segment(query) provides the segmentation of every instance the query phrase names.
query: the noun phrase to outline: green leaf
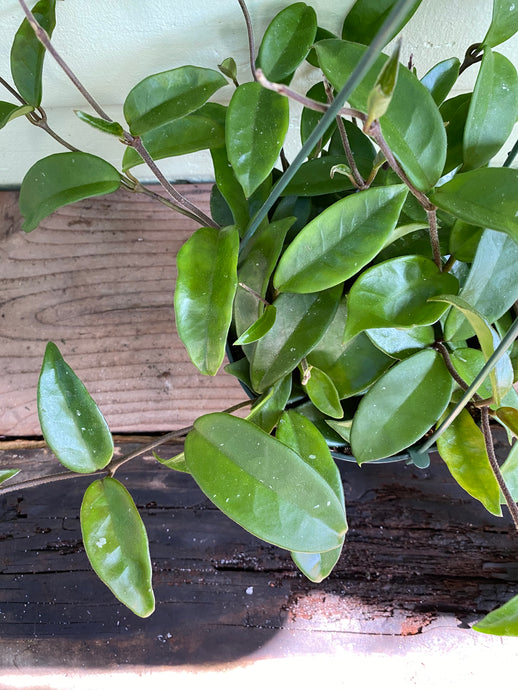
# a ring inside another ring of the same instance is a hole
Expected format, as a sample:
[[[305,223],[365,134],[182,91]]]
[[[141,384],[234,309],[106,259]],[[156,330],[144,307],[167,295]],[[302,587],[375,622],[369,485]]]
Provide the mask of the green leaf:
[[[354,185],[349,178],[342,175],[335,175],[332,178],[332,171],[335,166],[346,163],[347,160],[344,154],[337,156],[326,156],[312,159],[303,163],[285,188],[282,193],[283,196],[305,196],[309,197],[335,193],[354,189]]]
[[[238,86],[237,79],[237,65],[233,57],[229,57],[224,59],[222,63],[218,65],[218,68],[222,73],[224,75],[232,80],[236,86]]]
[[[432,326],[418,326],[414,328],[406,329],[391,328],[373,329],[366,330],[366,334],[373,343],[382,351],[391,357],[403,359],[427,347],[433,345],[435,338],[434,330]]]
[[[368,96],[367,103],[367,119],[364,126],[364,131],[367,132],[374,121],[377,120],[385,114],[390,104],[396,84],[399,68],[399,57],[401,46],[401,40],[397,40],[396,46],[391,55],[384,64],[374,85]]]
[[[512,407],[508,407],[504,406],[496,410],[496,415],[501,422],[511,431],[514,436],[518,438],[518,410]],[[518,490],[517,493],[518,496]]]
[[[27,172],[22,182],[19,198],[20,211],[25,220],[22,226],[24,231],[29,232],[35,229],[42,220],[61,207],[86,198],[112,193],[120,187],[120,174],[114,167],[99,157],[84,152],[65,152],[48,156],[35,163]]]
[[[450,352],[450,358],[455,369],[462,379],[469,385],[470,385],[484,366],[486,361],[482,352],[477,349],[466,347],[460,347]],[[484,399],[491,397],[492,393],[491,383],[488,376],[476,391]]]
[[[456,260],[468,263],[472,263],[476,254],[476,251],[483,232],[482,228],[476,227],[458,219],[453,225],[449,241],[449,250]]]
[[[290,5],[276,15],[265,31],[258,53],[256,66],[262,69],[268,79],[275,82],[282,82],[289,78],[306,57],[314,41],[317,29],[317,18],[314,9],[302,2],[297,2]]]
[[[518,6],[514,0],[493,0],[493,10],[491,23],[487,33],[482,43],[484,47],[494,47],[506,41],[518,31]]]
[[[357,0],[349,11],[343,24],[342,33],[342,37],[349,41],[369,45],[396,4],[398,0]],[[416,11],[420,4],[421,0],[415,0],[411,4],[397,27],[393,31],[391,36],[387,38],[387,43],[395,36],[399,33]]]
[[[323,371],[316,367],[312,366],[310,370],[309,378],[303,387],[312,403],[322,412],[328,416],[339,419],[343,417],[344,413],[340,403],[339,395],[335,386],[331,378]]]
[[[274,276],[274,286],[279,290],[293,292],[316,292],[338,284],[354,275],[375,257],[384,245],[394,228],[408,191],[404,184],[385,187],[377,187],[348,196],[329,207],[306,226],[284,252]]]
[[[362,399],[353,420],[351,435],[351,446],[358,463],[389,457],[414,444],[434,425],[448,405],[453,388],[453,380],[439,354],[431,349],[422,351],[397,364],[379,379]]]
[[[441,301],[452,305],[461,312],[465,316],[476,335],[486,362],[490,359],[500,342],[500,339],[496,332],[482,315],[462,298],[452,295],[442,295],[440,296],[430,297],[430,301]],[[508,355],[504,354],[489,374],[494,400],[497,405],[500,405],[501,399],[512,386],[513,382],[513,371],[511,362]]]
[[[441,209],[471,224],[507,233],[518,243],[518,195],[516,191],[518,187],[518,169],[503,168],[484,168],[458,174],[450,181],[438,188],[430,196],[430,200]]]
[[[268,542],[292,551],[323,552],[339,547],[347,528],[344,507],[327,481],[297,453],[250,422],[224,413],[213,413],[197,419],[185,442],[185,458],[191,473],[201,489],[220,510],[251,533]]]
[[[329,290],[317,293],[306,294],[282,293],[274,302],[277,312],[277,317],[274,325],[267,334],[256,343],[251,363],[251,378],[254,390],[261,393],[298,366],[300,362],[313,348],[321,338],[335,314],[343,287],[338,286]]]
[[[162,458],[153,451],[153,455],[158,462],[167,467],[174,470],[190,474],[185,461],[185,456],[183,452],[182,452],[171,458],[167,459]]]
[[[234,225],[220,230],[212,228],[199,228],[181,248],[177,256],[177,279],[174,300],[176,322],[178,333],[187,350],[192,361],[201,373],[215,376],[225,356],[225,346],[232,315],[232,307],[237,285],[237,263],[239,247],[239,234]]]
[[[305,417],[293,411],[285,411],[282,416],[277,429],[276,438],[296,452],[308,465],[316,470],[333,490],[345,510],[342,481],[336,464],[332,458],[326,442],[316,427]],[[317,554],[311,554],[300,552],[292,552],[292,558],[299,569],[313,582],[320,582],[328,576],[339,559],[342,548],[341,546],[333,550]]]
[[[224,106],[213,103],[207,103],[193,113],[166,123],[143,134],[142,142],[150,155],[155,160],[182,155],[206,149],[216,149],[224,146],[225,137],[224,128],[226,110]],[[122,164],[123,170],[127,170],[144,162],[134,147],[127,147],[124,154]]]
[[[218,90],[227,84],[226,78],[215,70],[188,65],[146,77],[131,90],[124,103],[124,115],[133,135],[140,135],[161,126],[167,122],[181,118],[198,109]]]
[[[485,230],[482,235],[468,276],[459,296],[486,318],[489,323],[493,323],[509,310],[518,299],[518,273],[515,268],[518,263],[518,246],[515,241],[503,233],[491,230]],[[473,332],[466,320],[459,311],[452,311],[448,316],[444,329],[446,340],[463,340],[472,336]]]
[[[234,343],[234,345],[243,345],[255,342],[261,338],[273,327],[276,317],[276,309],[274,305],[268,305],[263,313],[255,323],[254,323],[244,332],[240,336]]]
[[[229,160],[236,176],[248,198],[267,177],[274,167],[285,139],[289,123],[289,107],[287,98],[264,88],[254,81],[240,85],[234,93],[228,107],[226,127],[226,143]]]
[[[19,469],[2,469],[4,470],[0,470],[0,484],[1,484],[6,481],[15,476],[22,470]]]
[[[326,422],[335,432],[349,444],[350,444],[350,438],[353,419],[343,420],[339,420],[327,419]]]
[[[81,507],[80,519],[84,545],[89,560],[98,577],[107,585],[117,599],[140,617],[148,617],[154,611],[155,603],[151,580],[152,572],[147,534],[137,509],[130,495],[124,486],[114,478],[108,477],[102,480],[96,480],[86,490]]]
[[[411,328],[435,323],[445,311],[446,307],[437,309],[437,304],[431,304],[428,299],[441,294],[447,286],[454,294],[458,288],[458,280],[452,275],[440,271],[430,259],[418,255],[398,257],[378,264],[363,272],[353,285],[349,293],[348,310],[344,340],[348,340],[361,331],[379,328]]]
[[[305,107],[302,111],[300,122],[300,135],[302,145],[308,139],[322,117],[323,113]],[[306,96],[311,99],[321,103],[327,104],[328,102],[326,90],[323,82],[318,82],[307,91]],[[336,121],[334,121],[321,138],[320,145],[316,146],[309,156],[310,159],[325,146],[332,134],[336,128]],[[343,145],[340,153],[343,154]]]
[[[33,111],[33,106],[29,105],[18,105],[3,101],[0,101],[0,129],[7,125],[12,120],[16,118],[27,114]]]
[[[492,611],[482,619],[472,626],[472,629],[478,632],[501,636],[518,636],[518,594],[500,607]]]
[[[278,381],[255,402],[247,418],[266,432],[270,433],[277,424],[283,411],[289,400],[292,389],[292,376],[289,374]]]
[[[515,443],[510,450],[507,458],[500,468],[503,477],[506,485],[514,501],[518,501],[518,444]],[[515,427],[516,423],[516,415],[512,415],[512,420],[510,414],[505,414],[504,416],[507,422],[511,422]],[[500,504],[506,504],[506,500],[500,491]],[[500,415],[497,416],[500,420]]]
[[[346,343],[342,343],[346,316],[346,303],[345,298],[340,304],[333,320],[320,341],[316,346],[307,356],[308,364],[317,367],[326,373],[331,379],[338,392],[339,398],[342,399],[356,395],[366,390],[393,364],[393,360],[374,346],[368,336],[362,333]]]
[[[398,79],[390,105],[386,113],[379,119],[383,134],[390,148],[404,169],[410,180],[419,190],[426,191],[433,187],[442,175],[446,153],[446,133],[440,113],[430,93],[417,77],[404,66],[400,66]],[[340,89],[367,49],[363,46],[334,39],[329,39],[316,44],[316,50],[324,73],[335,89]],[[349,99],[352,106],[366,113],[368,97],[387,58],[382,55]]]
[[[124,131],[122,126],[118,122],[108,121],[102,118],[97,117],[80,110],[75,110],[74,113],[79,119],[94,128],[121,139],[124,135]]]
[[[28,20],[24,19],[15,35],[10,56],[12,77],[18,91],[29,105],[37,107],[41,104],[42,96],[42,71],[46,50],[37,38]],[[33,7],[32,12],[36,20],[51,38],[56,23],[55,16],[55,0],[40,0]]]
[[[235,225],[238,227],[241,237],[242,236],[250,220],[250,216],[248,203],[241,186],[237,180],[228,159],[226,148],[224,145],[217,148],[211,148],[210,152],[212,159],[216,184],[221,194],[227,203],[232,213]]]
[[[445,125],[447,140],[447,151],[446,160],[444,166],[444,174],[449,173],[463,164],[463,144],[464,132],[471,101],[472,93],[464,93],[456,96],[443,102],[440,108],[440,113]]]
[[[440,62],[430,69],[420,81],[430,92],[435,102],[438,106],[442,104],[450,92],[459,75],[460,63],[459,58],[453,57]]]
[[[489,512],[496,515],[501,515],[499,486],[491,468],[485,445],[483,434],[467,410],[463,410],[437,440],[437,448],[440,455],[447,465],[452,475],[459,485],[475,498],[480,501]]]
[[[63,465],[74,472],[83,473],[93,472],[106,466],[112,458],[114,448],[112,437],[105,419],[83,384],[63,358],[59,350],[54,343],[48,342],[38,383],[37,396],[38,416],[45,441]]]
[[[510,135],[517,118],[518,106],[518,77],[515,67],[505,56],[487,49],[484,53],[472,97],[465,127],[463,143],[464,171],[481,167],[487,163],[504,145]]]

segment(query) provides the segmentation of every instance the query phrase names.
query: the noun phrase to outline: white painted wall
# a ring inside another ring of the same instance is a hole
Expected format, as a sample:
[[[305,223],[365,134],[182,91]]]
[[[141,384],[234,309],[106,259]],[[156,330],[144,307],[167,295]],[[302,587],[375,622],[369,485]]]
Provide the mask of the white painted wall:
[[[213,68],[230,54],[236,59],[242,80],[248,72],[248,58],[245,26],[236,0],[87,0],[64,0],[57,3],[58,24],[53,39],[55,46],[87,87],[113,118],[122,119],[122,102],[132,86],[149,74],[186,64],[193,64]],[[492,0],[423,0],[422,5],[404,31],[403,56],[413,53],[418,75],[423,75],[436,61],[456,55],[461,59],[467,46],[483,38],[491,17]],[[87,105],[52,60],[48,56],[45,67],[44,105],[52,127],[79,148],[103,155],[115,165],[119,164],[122,154],[122,145],[78,121],[72,113],[73,108],[89,109]],[[0,132],[0,186],[17,186],[28,168],[36,159],[62,149],[41,131],[20,118]],[[23,16],[18,0],[0,0],[0,75],[9,79],[9,51],[13,36]],[[210,157],[202,152],[162,163],[162,168],[171,179],[207,180],[211,178]],[[317,9],[320,25],[338,33],[345,14],[354,0],[306,0]],[[260,36],[274,14],[288,4],[288,0],[248,0],[256,36]],[[514,38],[499,48],[518,65],[518,40]],[[466,72],[463,87],[468,88],[477,72],[475,67]],[[217,93],[217,99],[226,102],[233,91],[230,86]],[[0,100],[11,100],[10,96],[0,87]],[[298,137],[294,132],[291,148],[297,147]]]

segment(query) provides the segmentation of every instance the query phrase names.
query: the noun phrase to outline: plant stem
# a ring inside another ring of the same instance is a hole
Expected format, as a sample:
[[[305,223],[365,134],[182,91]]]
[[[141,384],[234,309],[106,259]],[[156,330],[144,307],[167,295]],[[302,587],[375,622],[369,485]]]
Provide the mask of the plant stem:
[[[505,161],[503,165],[503,167],[510,167],[512,164],[518,153],[518,140],[517,140],[511,150],[508,154]]]
[[[245,284],[239,281],[238,285],[247,292],[253,296],[259,301],[263,303],[267,308],[271,304],[265,299],[257,292]]]
[[[249,57],[251,73],[256,81],[255,53],[255,48],[253,32],[253,28],[250,16],[248,9],[244,0],[237,0],[240,6],[245,20],[247,30],[249,50]]]
[[[71,152],[77,152],[80,150],[66,141],[51,128],[48,124],[46,112],[40,106],[39,109],[40,115],[34,113],[30,113],[26,116],[32,124],[40,128],[52,137],[56,141]]]
[[[113,460],[104,468],[94,472],[84,473],[79,473],[70,471],[52,474],[32,479],[6,485],[0,488],[0,495],[2,495],[58,481],[89,476],[97,476],[105,474],[112,476],[125,463],[162,445],[171,441],[178,440],[185,436],[192,430],[193,425],[168,433],[145,445],[136,450],[129,453],[121,458]],[[231,413],[247,406],[251,405],[254,401],[249,399],[223,410],[227,413]]]
[[[429,229],[430,242],[432,247],[433,257],[435,263],[440,272],[443,269],[438,231],[437,218],[437,210],[435,207],[431,209],[425,209],[427,214]]]
[[[514,523],[516,529],[518,532],[518,507],[512,496],[502,475],[498,463],[494,450],[494,446],[489,421],[489,416],[488,407],[486,406],[481,409],[481,424],[487,452],[492,470],[504,497]]]
[[[443,343],[439,341],[435,343],[434,347],[441,355],[448,371],[452,377],[463,391],[466,391],[468,388],[468,384],[460,376],[453,365],[451,360],[450,355],[448,350]]]
[[[22,105],[28,105],[27,101],[4,79],[0,76],[0,84],[6,88]]]

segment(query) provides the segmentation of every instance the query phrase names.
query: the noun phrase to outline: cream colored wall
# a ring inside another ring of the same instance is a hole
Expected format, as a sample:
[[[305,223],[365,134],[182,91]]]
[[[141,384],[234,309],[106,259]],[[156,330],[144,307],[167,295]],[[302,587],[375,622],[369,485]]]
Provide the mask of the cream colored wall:
[[[54,35],[54,44],[84,83],[114,119],[122,119],[122,103],[129,89],[146,75],[186,64],[193,64],[213,68],[230,54],[237,60],[240,75],[248,74],[248,59],[245,26],[236,0],[145,0],[64,0],[57,3],[58,25]],[[483,38],[491,17],[492,0],[423,0],[419,10],[404,31],[403,56],[413,55],[418,74],[422,75],[437,61],[455,55],[461,59],[468,44]],[[72,113],[73,108],[89,109],[52,60],[46,58],[44,104],[52,127],[79,148],[101,154],[117,165],[122,157],[122,146],[110,138],[79,122]],[[0,186],[17,186],[28,167],[39,158],[62,149],[41,131],[20,118],[0,132]],[[0,75],[9,78],[9,50],[13,35],[23,16],[17,0],[0,0]],[[210,158],[203,152],[162,163],[162,168],[171,179],[207,180],[211,178]],[[320,25],[338,32],[341,22],[353,0],[306,0],[317,9]],[[256,35],[260,36],[272,16],[288,4],[288,0],[247,0]],[[499,48],[518,65],[518,40],[515,38]],[[467,71],[462,87],[468,88],[476,73],[473,68]],[[230,86],[217,94],[218,100],[227,101],[233,91]],[[0,100],[10,100],[9,95],[0,86]],[[295,133],[291,145],[292,150],[298,145]]]

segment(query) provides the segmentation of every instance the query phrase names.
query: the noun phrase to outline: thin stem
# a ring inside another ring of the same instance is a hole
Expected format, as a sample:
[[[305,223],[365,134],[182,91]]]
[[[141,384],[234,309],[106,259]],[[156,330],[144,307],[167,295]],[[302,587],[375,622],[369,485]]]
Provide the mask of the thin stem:
[[[435,207],[431,209],[425,209],[427,214],[429,229],[429,234],[433,255],[434,261],[439,271],[443,270],[438,230],[436,209]]]
[[[26,16],[38,39],[46,49],[54,58],[61,68],[95,111],[104,119],[110,123],[112,120],[83,85],[54,48],[47,33],[39,24],[25,2],[25,0],[18,0]]]
[[[56,141],[71,152],[77,152],[80,150],[65,140],[51,128],[48,124],[46,112],[41,107],[37,109],[42,114],[38,116],[34,113],[31,113],[27,116],[31,123],[40,128],[52,137]]]
[[[517,140],[514,145],[510,152],[509,152],[503,165],[503,167],[510,167],[518,154],[518,140]]]
[[[266,307],[270,306],[270,303],[265,299],[257,292],[245,284],[239,281],[238,285],[247,292],[252,295],[259,301],[261,301]]]
[[[346,157],[351,170],[355,186],[359,189],[367,189],[365,182],[357,167],[346,130],[341,115],[337,115],[336,122]],[[324,86],[329,105],[333,102],[334,98],[332,88],[326,78],[324,81]]]
[[[491,468],[501,490],[513,520],[516,529],[518,532],[518,507],[512,496],[502,475],[498,463],[494,450],[494,446],[489,421],[489,417],[488,406],[481,408],[481,424],[485,442],[486,449],[490,462]]]
[[[468,388],[468,384],[460,376],[453,365],[450,355],[448,350],[442,342],[436,342],[434,347],[441,355],[448,371],[452,377],[463,391],[466,391]]]
[[[0,84],[6,88],[22,105],[28,105],[27,101],[4,79],[0,76]]]
[[[147,444],[129,453],[121,458],[113,460],[103,469],[88,473],[64,472],[52,474],[32,479],[6,485],[0,488],[0,495],[2,495],[58,481],[89,476],[97,476],[107,474],[111,476],[125,463],[162,445],[169,442],[180,439],[185,436],[192,430],[193,425],[183,428],[176,431],[170,432]],[[252,404],[253,400],[249,399],[228,408],[223,412],[230,413]]]
[[[253,28],[250,16],[248,9],[244,0],[237,0],[240,6],[243,13],[246,25],[248,37],[249,53],[250,67],[252,75],[256,80],[255,53],[255,48],[253,32]]]

